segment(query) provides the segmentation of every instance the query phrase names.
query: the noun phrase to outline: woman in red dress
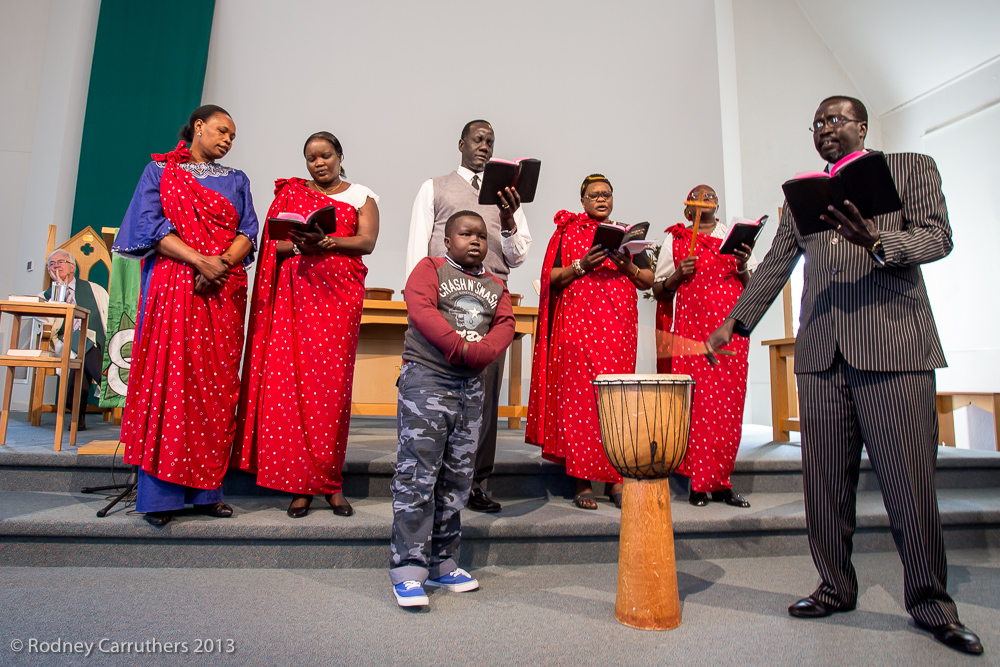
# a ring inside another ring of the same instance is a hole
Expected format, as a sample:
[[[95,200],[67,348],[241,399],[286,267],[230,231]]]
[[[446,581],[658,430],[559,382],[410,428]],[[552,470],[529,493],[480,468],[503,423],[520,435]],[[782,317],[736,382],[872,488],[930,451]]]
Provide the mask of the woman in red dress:
[[[748,340],[739,336],[728,349],[735,351],[735,356],[720,356],[718,365],[713,368],[702,354],[692,353],[691,341],[704,342],[726,317],[749,280],[751,271],[756,265],[750,247],[744,244],[734,255],[721,255],[719,251],[729,228],[715,217],[718,209],[718,197],[711,187],[699,184],[688,196],[688,201],[701,201],[709,205],[704,207],[685,206],[685,216],[690,221],[700,214],[695,251],[690,253],[693,229],[680,224],[668,228],[669,235],[660,252],[653,292],[658,301],[657,324],[667,335],[658,335],[658,357],[669,358],[670,370],[666,371],[658,364],[658,371],[689,375],[696,381],[693,397],[691,428],[686,458],[677,472],[691,479],[690,503],[696,506],[707,506],[710,492],[712,500],[738,507],[749,507],[750,503],[733,491],[730,481],[741,436],[743,411],[746,393]]]
[[[257,474],[257,485],[294,494],[287,513],[294,518],[306,517],[313,495],[323,493],[336,514],[349,517],[354,511],[342,492],[342,475],[350,423],[352,385],[367,271],[361,257],[374,251],[379,227],[378,197],[367,187],[343,181],[343,150],[338,139],[327,131],[310,135],[303,150],[311,179],[278,179],[268,219],[286,210],[306,216],[317,209],[333,205],[337,210],[336,232],[326,237],[322,231],[293,233],[293,241],[270,240],[265,227],[252,303],[233,461],[239,468]]]
[[[535,344],[525,442],[543,447],[543,458],[565,465],[568,474],[576,479],[575,505],[583,509],[598,509],[591,481],[605,481],[610,499],[620,508],[622,479],[609,462],[603,448],[592,381],[600,374],[635,373],[638,328],[637,289],[649,289],[654,277],[645,252],[633,257],[616,251],[611,253],[592,243],[598,224],[608,222],[613,206],[613,187],[602,174],[588,175],[581,187],[581,199],[585,212],[577,215],[563,210],[554,216],[557,228],[548,245],[542,271],[538,327]]]
[[[236,130],[234,121],[223,108],[208,104],[195,110],[181,132],[182,141],[173,152],[153,156],[143,173],[113,247],[118,254],[143,260],[138,334],[131,367],[121,435],[127,463],[139,466],[137,508],[149,523],[162,527],[188,502],[198,511],[216,517],[231,517],[233,508],[222,502],[221,484],[227,468],[234,430],[247,291],[245,264],[250,263],[258,226],[245,173],[215,163],[229,152]]]

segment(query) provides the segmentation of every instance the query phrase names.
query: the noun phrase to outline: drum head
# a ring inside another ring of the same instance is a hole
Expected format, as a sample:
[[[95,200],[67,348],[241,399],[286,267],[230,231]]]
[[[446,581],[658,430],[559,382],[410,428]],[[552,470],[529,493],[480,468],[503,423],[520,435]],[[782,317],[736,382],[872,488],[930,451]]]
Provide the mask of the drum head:
[[[606,374],[597,376],[593,383],[638,383],[669,384],[686,384],[693,383],[691,376],[679,374]]]

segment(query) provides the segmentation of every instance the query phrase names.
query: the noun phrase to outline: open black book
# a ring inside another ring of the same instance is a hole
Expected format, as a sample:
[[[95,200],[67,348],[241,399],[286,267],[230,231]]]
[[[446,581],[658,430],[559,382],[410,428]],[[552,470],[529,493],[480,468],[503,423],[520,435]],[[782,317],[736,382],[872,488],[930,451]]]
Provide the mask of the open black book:
[[[289,232],[294,229],[302,232],[319,227],[327,235],[334,233],[336,229],[336,206],[331,205],[315,210],[307,217],[291,212],[283,212],[272,218],[267,218],[267,231],[269,239],[273,241],[290,241]]]
[[[611,223],[603,223],[599,225],[595,233],[592,245],[599,245],[606,250],[620,250],[635,255],[643,251],[653,243],[644,241],[650,227],[650,222],[642,222],[629,226],[622,226]]]
[[[902,204],[884,154],[876,151],[865,153],[859,151],[840,160],[831,168],[829,174],[822,172],[808,172],[797,174],[795,178],[784,183],[782,187],[797,227],[803,236],[830,230],[830,226],[819,219],[822,214],[829,214],[828,207],[832,205],[845,215],[849,216],[843,203],[846,199],[856,206],[862,217],[868,219],[902,209]]]
[[[734,217],[727,233],[720,248],[720,254],[733,255],[735,250],[739,248],[745,242],[752,250],[769,216],[765,215],[756,220]]]
[[[479,193],[478,204],[483,205],[497,205],[501,203],[497,196],[498,192],[508,187],[512,187],[516,189],[522,203],[529,203],[533,201],[537,187],[541,164],[540,160],[532,158],[521,158],[513,162],[497,159],[491,159],[485,166]]]

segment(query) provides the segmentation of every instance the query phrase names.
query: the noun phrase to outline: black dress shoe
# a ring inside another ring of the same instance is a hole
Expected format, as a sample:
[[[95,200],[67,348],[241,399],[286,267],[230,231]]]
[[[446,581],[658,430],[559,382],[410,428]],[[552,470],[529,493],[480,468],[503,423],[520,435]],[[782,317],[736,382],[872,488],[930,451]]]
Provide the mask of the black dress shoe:
[[[325,497],[326,501],[330,504],[335,515],[345,517],[353,516],[355,512],[350,503],[345,500],[345,504],[333,504],[331,501],[334,494],[327,494]]]
[[[287,511],[287,515],[292,518],[303,518],[308,514],[312,500],[312,495],[308,495],[297,494],[293,498],[291,503]],[[303,505],[298,507],[294,507],[295,503],[305,497],[308,501]]]
[[[917,621],[919,626],[931,632],[938,641],[955,650],[966,653],[977,655],[981,655],[984,651],[982,644],[978,636],[959,622],[951,623],[934,627],[925,625]]]
[[[743,508],[748,508],[751,506],[749,502],[741,496],[733,492],[732,489],[724,489],[724,490],[712,492],[712,500],[716,502],[723,502],[731,506]]]
[[[689,503],[694,506],[701,507],[707,506],[709,501],[707,493],[700,492],[696,492],[692,491],[689,497]]]
[[[788,608],[788,612],[792,616],[800,618],[820,618],[829,616],[835,613],[845,612],[854,610],[856,605],[834,606],[828,605],[818,600],[811,596],[799,600]]]
[[[167,512],[147,512],[142,517],[150,524],[154,526],[161,527],[170,522],[173,518],[171,513]]]
[[[233,516],[233,508],[227,504],[220,501],[219,503],[206,505],[194,505],[195,511],[204,515],[219,518],[227,518]]]
[[[489,498],[481,488],[477,488],[472,490],[467,507],[471,510],[486,513],[494,513],[499,512],[502,508],[501,504]]]

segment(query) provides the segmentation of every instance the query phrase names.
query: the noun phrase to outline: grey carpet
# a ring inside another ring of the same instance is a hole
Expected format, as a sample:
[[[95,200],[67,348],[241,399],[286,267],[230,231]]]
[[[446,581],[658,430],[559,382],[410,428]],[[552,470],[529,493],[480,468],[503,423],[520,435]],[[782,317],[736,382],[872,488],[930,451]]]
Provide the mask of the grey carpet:
[[[913,625],[903,609],[901,569],[895,553],[861,554],[854,557],[862,585],[858,611],[811,622],[788,617],[785,607],[814,588],[817,578],[809,557],[698,560],[677,563],[684,621],[678,630],[646,633],[621,626],[613,618],[617,566],[605,564],[475,569],[482,590],[465,594],[432,592],[429,611],[401,611],[394,602],[385,569],[331,570],[0,568],[0,665],[398,665],[658,665],[941,665],[996,664],[1000,649],[1000,550],[952,551],[949,586],[965,622],[982,636],[988,655],[977,660],[946,649]],[[11,652],[11,640],[140,642],[188,642],[188,655],[31,655]],[[233,640],[234,654],[192,655],[196,640],[207,638]]]

